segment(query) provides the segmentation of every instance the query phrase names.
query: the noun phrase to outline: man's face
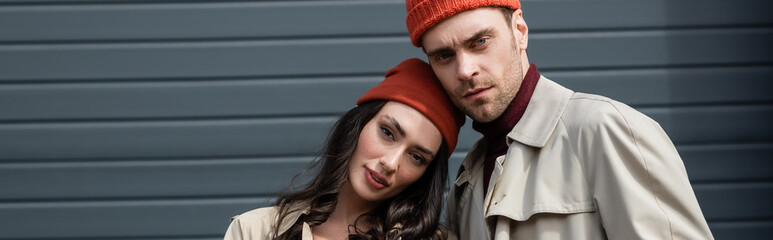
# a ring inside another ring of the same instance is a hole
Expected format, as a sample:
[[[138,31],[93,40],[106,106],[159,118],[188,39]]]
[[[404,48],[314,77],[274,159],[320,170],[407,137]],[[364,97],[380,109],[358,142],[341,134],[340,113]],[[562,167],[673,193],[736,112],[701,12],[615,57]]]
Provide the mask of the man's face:
[[[460,110],[476,121],[485,123],[496,119],[504,112],[514,98],[524,76],[524,65],[528,70],[528,61],[525,57],[526,41],[528,32],[520,10],[516,10],[510,23],[506,22],[501,10],[497,8],[483,7],[462,12],[444,20],[428,30],[422,37],[423,48],[435,73],[453,102]]]

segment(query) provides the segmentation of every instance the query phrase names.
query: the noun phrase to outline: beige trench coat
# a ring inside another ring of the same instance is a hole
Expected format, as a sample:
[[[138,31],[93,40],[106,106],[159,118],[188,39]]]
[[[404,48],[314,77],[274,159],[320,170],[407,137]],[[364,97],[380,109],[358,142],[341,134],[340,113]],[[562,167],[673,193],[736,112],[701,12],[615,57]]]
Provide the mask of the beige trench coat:
[[[274,223],[278,218],[278,212],[281,208],[277,206],[273,206],[252,210],[240,215],[233,217],[224,237],[224,240],[266,240],[270,239],[272,227]],[[284,220],[279,229],[280,235],[288,230],[301,216],[309,213],[309,209],[302,211],[296,211],[288,215]],[[313,236],[311,230],[310,225],[304,222],[302,232],[302,240],[313,240]],[[306,206],[309,204],[298,204],[298,207]],[[439,230],[437,234],[443,234]],[[400,237],[395,240],[403,240]],[[397,224],[398,227],[403,225]]]
[[[224,240],[265,240],[270,239],[272,227],[278,216],[279,206],[268,207],[256,209],[234,217],[224,237]],[[297,220],[301,215],[309,213],[307,211],[296,211],[287,216],[280,228],[280,234],[288,230]],[[310,227],[307,223],[303,223],[302,240],[312,240],[313,238]]]
[[[622,103],[600,96],[573,92],[542,76],[539,81],[523,117],[507,136],[508,152],[497,159],[488,194],[483,193],[483,165],[487,143],[478,141],[461,165],[455,182],[449,194],[448,210],[451,238],[476,239],[713,239],[690,184],[682,160],[667,135],[657,123],[641,113]]]

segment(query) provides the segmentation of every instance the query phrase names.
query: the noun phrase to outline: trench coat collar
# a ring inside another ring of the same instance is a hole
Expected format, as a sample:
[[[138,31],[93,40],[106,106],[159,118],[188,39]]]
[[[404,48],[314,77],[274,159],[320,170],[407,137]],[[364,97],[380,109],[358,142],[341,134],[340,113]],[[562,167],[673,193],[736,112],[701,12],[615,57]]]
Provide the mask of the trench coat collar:
[[[458,171],[456,179],[454,185],[458,187],[465,183],[471,182],[472,178],[472,173],[476,172],[474,168],[483,168],[483,161],[478,161],[478,159],[485,157],[487,146],[485,139],[481,138],[472,147],[470,152],[466,155],[464,160],[462,161],[460,169]],[[478,164],[474,166],[477,162]]]
[[[306,215],[310,213],[310,202],[305,202],[293,204],[292,207],[295,210],[299,210],[293,212],[289,214],[285,217],[283,222],[280,224],[278,234],[280,235],[285,233],[301,216]],[[303,224],[303,233],[302,239],[312,239],[311,231],[310,226],[305,221]],[[399,223],[394,226],[397,228],[402,228],[402,224]],[[401,236],[396,240],[401,240],[402,238]],[[277,211],[280,209],[277,207]],[[303,208],[303,210],[300,209]]]
[[[524,114],[520,120],[508,134],[507,144],[509,145],[514,141],[527,145],[540,148],[544,146],[557,125],[561,116],[565,109],[573,92],[570,90],[552,81],[541,75],[539,80]]]
[[[307,202],[300,203],[296,203],[291,206],[292,209],[297,211],[292,212],[285,217],[280,225],[278,230],[278,234],[280,235],[286,232],[301,216],[309,214],[310,210],[309,208],[310,204]],[[277,207],[277,211],[279,211],[280,207]],[[278,214],[276,217],[279,218]],[[306,223],[303,224],[306,225]]]
[[[570,90],[542,76],[536,85],[531,99],[522,118],[508,134],[506,140],[508,145],[515,141],[531,146],[541,148],[546,144],[551,134],[557,125],[561,115],[564,111],[573,92]],[[455,184],[457,187],[469,182],[473,178],[472,173],[475,167],[482,167],[482,161],[478,160],[485,157],[487,146],[485,139],[481,138],[473,146],[461,164]],[[473,166],[479,162],[479,166]]]

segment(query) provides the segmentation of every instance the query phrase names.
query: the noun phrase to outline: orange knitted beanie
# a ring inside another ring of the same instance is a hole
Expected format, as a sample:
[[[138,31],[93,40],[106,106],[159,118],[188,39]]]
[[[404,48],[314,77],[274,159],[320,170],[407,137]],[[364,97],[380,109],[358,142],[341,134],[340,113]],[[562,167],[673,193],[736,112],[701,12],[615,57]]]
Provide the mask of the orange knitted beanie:
[[[453,152],[457,143],[459,130],[465,121],[465,117],[451,102],[429,65],[420,59],[412,58],[404,61],[394,68],[386,72],[386,78],[378,85],[374,87],[364,94],[357,102],[358,105],[373,100],[386,100],[399,102],[407,105],[417,110],[429,119],[440,131],[448,146],[449,154]]]
[[[486,6],[496,6],[507,7],[515,10],[520,8],[520,2],[517,0],[406,0],[407,15],[406,22],[412,43],[417,47],[421,47],[421,38],[427,30],[439,22],[455,14],[463,11]]]

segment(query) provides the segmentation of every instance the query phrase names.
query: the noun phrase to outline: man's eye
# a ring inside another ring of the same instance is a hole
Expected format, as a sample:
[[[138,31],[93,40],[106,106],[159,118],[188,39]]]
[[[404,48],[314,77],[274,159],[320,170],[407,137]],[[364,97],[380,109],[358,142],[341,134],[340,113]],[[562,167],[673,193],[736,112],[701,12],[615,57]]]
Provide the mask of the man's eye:
[[[382,134],[385,134],[383,135],[390,139],[394,139],[394,135],[391,130],[385,127],[381,127],[380,129],[381,129]]]
[[[479,46],[481,45],[483,45],[487,42],[487,38],[481,38],[479,39],[474,43]]]
[[[453,55],[446,53],[442,54],[439,54],[438,57],[439,59],[444,60],[449,58]]]

